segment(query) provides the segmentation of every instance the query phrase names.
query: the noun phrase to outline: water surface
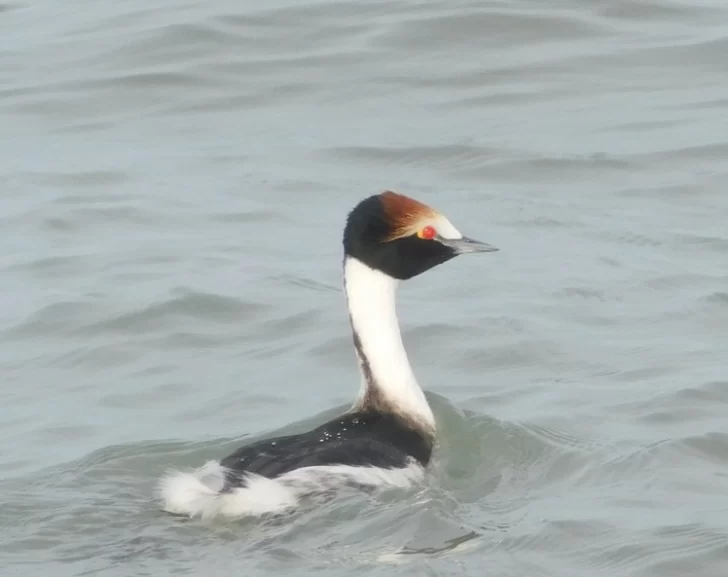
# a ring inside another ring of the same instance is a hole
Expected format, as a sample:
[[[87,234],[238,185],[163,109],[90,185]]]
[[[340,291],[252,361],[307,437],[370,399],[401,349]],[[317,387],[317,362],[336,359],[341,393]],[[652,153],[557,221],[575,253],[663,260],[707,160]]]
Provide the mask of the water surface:
[[[6,575],[319,575],[718,576],[728,567],[728,386],[725,351],[728,346],[728,197],[724,192],[728,146],[728,7],[719,1],[433,1],[99,2],[6,2],[0,12],[0,184],[0,281],[4,297],[0,305],[0,558]],[[399,309],[410,357],[437,415],[440,439],[430,482],[421,492],[347,496],[331,502],[311,503],[286,519],[207,524],[182,521],[159,512],[153,485],[168,467],[194,467],[253,439],[312,426],[348,406],[359,385],[341,287],[341,231],[346,213],[359,199],[390,187],[439,208],[465,233],[500,247],[499,253],[457,259],[401,287]]]

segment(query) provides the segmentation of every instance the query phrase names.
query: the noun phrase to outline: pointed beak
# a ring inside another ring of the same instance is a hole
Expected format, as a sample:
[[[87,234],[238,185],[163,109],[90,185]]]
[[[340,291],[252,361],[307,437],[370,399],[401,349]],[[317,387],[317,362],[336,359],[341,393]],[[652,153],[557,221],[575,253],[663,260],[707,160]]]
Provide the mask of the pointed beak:
[[[438,240],[443,244],[455,250],[459,254],[471,253],[492,252],[498,251],[499,249],[489,244],[466,237],[463,237],[459,239],[447,239],[439,238]]]

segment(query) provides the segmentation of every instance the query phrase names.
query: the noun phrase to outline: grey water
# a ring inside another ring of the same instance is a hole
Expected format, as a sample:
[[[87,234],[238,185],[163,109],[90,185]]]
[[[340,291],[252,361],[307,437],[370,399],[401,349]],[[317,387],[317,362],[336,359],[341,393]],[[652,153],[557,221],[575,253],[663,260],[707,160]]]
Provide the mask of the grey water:
[[[7,0],[0,7],[0,568],[2,576],[271,575],[385,575],[718,577],[728,573],[728,38],[728,3],[716,0],[454,0],[298,0],[190,2]],[[154,485],[168,468],[193,468],[253,439],[312,426],[346,408],[360,387],[341,284],[341,232],[346,214],[362,197],[389,189],[400,191],[438,208],[464,233],[500,247],[499,253],[461,257],[401,286],[398,303],[405,345],[438,420],[439,442],[428,484],[419,491],[346,495],[312,504],[281,518],[215,522],[185,521],[160,512]]]

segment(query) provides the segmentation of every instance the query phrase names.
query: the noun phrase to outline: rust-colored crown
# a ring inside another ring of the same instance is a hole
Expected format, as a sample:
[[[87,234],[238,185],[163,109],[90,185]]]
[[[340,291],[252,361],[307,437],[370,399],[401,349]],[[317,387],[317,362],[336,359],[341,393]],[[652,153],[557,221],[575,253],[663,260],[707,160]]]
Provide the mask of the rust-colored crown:
[[[389,241],[415,234],[421,227],[424,221],[430,220],[437,217],[438,213],[430,207],[418,201],[403,195],[390,191],[386,191],[379,195],[383,205],[385,216],[391,227],[391,233],[386,240]]]

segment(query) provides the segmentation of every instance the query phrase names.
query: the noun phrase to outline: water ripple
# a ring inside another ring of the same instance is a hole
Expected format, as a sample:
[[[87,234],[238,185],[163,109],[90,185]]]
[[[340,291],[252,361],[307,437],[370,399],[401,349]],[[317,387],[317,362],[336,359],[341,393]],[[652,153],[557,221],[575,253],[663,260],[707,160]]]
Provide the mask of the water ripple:
[[[675,0],[540,3],[534,0],[437,2],[336,1],[78,3],[1,4],[0,92],[2,213],[0,335],[1,399],[0,554],[9,570],[27,575],[228,574],[234,565],[249,575],[393,574],[480,575],[485,570],[498,575],[719,576],[728,561],[725,487],[728,474],[726,426],[726,211],[726,4]],[[341,225],[356,200],[387,187],[411,194],[442,210],[465,233],[499,245],[498,257],[460,257],[404,285],[398,298],[407,351],[437,415],[438,441],[429,486],[416,494],[352,495],[318,501],[285,518],[212,525],[171,518],[157,510],[153,484],[168,466],[185,468],[225,454],[244,441],[307,428],[347,408],[360,385],[341,288]]]

